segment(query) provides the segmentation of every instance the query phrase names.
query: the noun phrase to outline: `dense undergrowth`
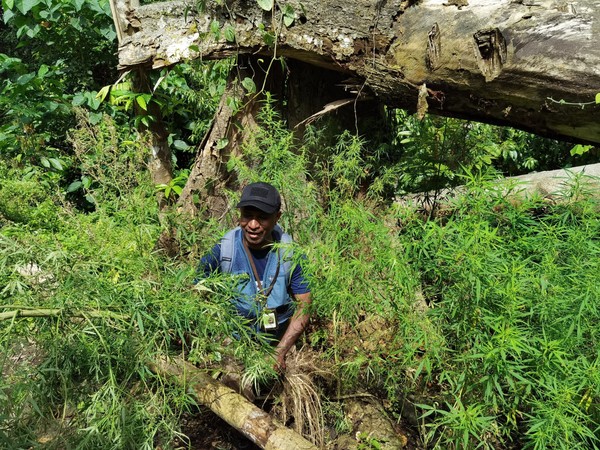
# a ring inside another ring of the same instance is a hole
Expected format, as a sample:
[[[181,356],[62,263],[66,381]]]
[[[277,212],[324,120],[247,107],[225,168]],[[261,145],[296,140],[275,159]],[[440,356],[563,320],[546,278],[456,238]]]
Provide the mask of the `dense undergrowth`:
[[[410,209],[381,202],[374,191],[357,197],[361,179],[361,141],[348,136],[316,155],[317,129],[301,149],[292,148],[290,134],[267,107],[262,129],[246,150],[245,158],[231,163],[242,182],[263,179],[279,186],[286,205],[281,224],[294,235],[303,254],[314,297],[313,321],[304,343],[316,351],[330,375],[320,381],[328,427],[343,431],[352,428],[338,412],[344,394],[369,391],[384,403],[391,417],[400,420],[406,397],[414,400],[422,417],[421,442],[431,448],[484,448],[587,449],[600,447],[600,359],[599,328],[600,218],[597,200],[586,193],[583,179],[571,179],[560,203],[549,204],[537,199],[513,204],[487,174],[463,178],[468,192],[457,199],[445,215],[427,220]],[[151,373],[146,364],[157,356],[182,352],[182,342],[189,342],[188,358],[201,366],[214,366],[228,356],[244,361],[247,379],[259,383],[274,376],[268,360],[269,347],[253,340],[229,306],[230,279],[223,277],[205,280],[193,287],[195,263],[228,227],[211,221],[179,224],[179,235],[186,252],[180,259],[169,259],[153,248],[161,231],[154,191],[143,163],[143,149],[106,119],[98,125],[85,124],[70,134],[79,163],[91,180],[85,191],[96,207],[87,213],[67,202],[57,180],[40,173],[24,175],[17,163],[0,166],[0,291],[2,307],[0,314],[0,448],[168,448],[186,442],[179,425],[180,416],[195,403],[184,390]],[[371,449],[385,443],[370,440]],[[230,335],[240,338],[226,345]]]

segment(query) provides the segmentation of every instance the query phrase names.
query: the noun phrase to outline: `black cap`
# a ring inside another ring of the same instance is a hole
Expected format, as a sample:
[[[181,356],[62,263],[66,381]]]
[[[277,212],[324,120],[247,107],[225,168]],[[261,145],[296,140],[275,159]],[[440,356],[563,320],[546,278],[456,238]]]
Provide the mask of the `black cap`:
[[[250,183],[243,189],[240,201],[236,206],[237,208],[248,207],[254,207],[268,214],[272,214],[278,212],[281,206],[281,198],[279,193],[275,187],[265,182]]]

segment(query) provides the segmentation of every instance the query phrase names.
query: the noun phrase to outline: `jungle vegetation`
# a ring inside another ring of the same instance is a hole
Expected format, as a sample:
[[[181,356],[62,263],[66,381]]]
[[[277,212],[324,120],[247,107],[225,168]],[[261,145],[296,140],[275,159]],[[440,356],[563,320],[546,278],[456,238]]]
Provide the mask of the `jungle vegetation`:
[[[228,168],[242,183],[267,180],[279,188],[286,204],[281,223],[296,239],[314,293],[313,320],[302,342],[313,358],[311,375],[319,394],[325,426],[333,432],[313,438],[327,446],[333,436],[352,431],[352,423],[344,414],[344,396],[367,392],[382,404],[391,421],[402,422],[407,398],[418,412],[418,424],[408,425],[421,448],[462,448],[592,449],[600,447],[600,283],[600,217],[597,199],[580,177],[571,177],[558,203],[532,198],[515,204],[495,182],[497,177],[597,162],[598,150],[539,137],[517,130],[434,116],[419,119],[402,110],[386,110],[387,119],[366,136],[334,128],[326,117],[310,125],[300,140],[289,128],[272,101],[261,109],[258,132]],[[0,448],[187,448],[183,416],[204,413],[186,390],[149,371],[148,362],[163,355],[182,354],[199,367],[215,372],[226,358],[244,363],[244,377],[257,385],[276,379],[268,358],[270,347],[252,338],[229,304],[232,280],[221,275],[193,285],[197,261],[236,220],[234,209],[220,220],[199,217],[182,223],[174,210],[159,213],[158,192],[173,204],[186,180],[195,151],[204,136],[235,60],[186,63],[151,75],[157,90],[142,96],[132,91],[131,79],[116,83],[116,43],[107,0],[3,0],[0,45]],[[154,186],[147,168],[149,138],[138,128],[153,117],[139,113],[151,100],[158,104],[168,129],[175,173],[171,184]],[[393,201],[406,193],[440,189],[462,184],[468,193],[456,198],[447,213],[428,216]],[[174,228],[182,250],[173,258],[156,249],[156,242],[167,225]],[[386,443],[365,435],[356,442],[357,448],[381,448]]]

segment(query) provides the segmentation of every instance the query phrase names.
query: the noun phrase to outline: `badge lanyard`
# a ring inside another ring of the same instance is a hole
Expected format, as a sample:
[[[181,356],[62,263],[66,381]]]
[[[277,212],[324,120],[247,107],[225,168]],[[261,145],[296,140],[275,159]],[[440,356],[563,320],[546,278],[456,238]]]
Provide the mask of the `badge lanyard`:
[[[247,256],[251,266],[252,271],[256,281],[258,290],[264,300],[264,305],[262,301],[261,302],[262,309],[267,307],[267,299],[271,292],[277,280],[280,268],[279,249],[276,250],[277,261],[277,265],[275,275],[269,287],[266,291],[263,291],[262,283],[257,271],[255,263],[252,255],[247,245],[246,241],[243,241],[243,245]]]

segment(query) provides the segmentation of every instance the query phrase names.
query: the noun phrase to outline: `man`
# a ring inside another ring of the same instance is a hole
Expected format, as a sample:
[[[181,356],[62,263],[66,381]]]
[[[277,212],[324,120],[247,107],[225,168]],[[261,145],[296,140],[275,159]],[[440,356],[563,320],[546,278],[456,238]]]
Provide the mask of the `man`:
[[[304,330],[309,320],[308,307],[311,301],[310,292],[300,266],[292,264],[289,252],[285,244],[291,243],[291,237],[283,232],[277,223],[281,216],[281,197],[276,188],[266,182],[251,183],[243,189],[240,201],[236,206],[240,211],[238,227],[229,231],[210,253],[202,258],[198,271],[207,275],[216,270],[237,275],[244,275],[238,285],[239,297],[233,300],[239,314],[251,320],[257,332],[267,334],[276,344],[275,355],[277,369],[282,372],[286,369],[285,356]]]

